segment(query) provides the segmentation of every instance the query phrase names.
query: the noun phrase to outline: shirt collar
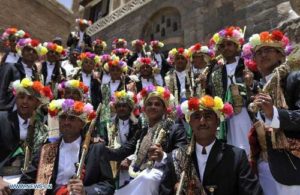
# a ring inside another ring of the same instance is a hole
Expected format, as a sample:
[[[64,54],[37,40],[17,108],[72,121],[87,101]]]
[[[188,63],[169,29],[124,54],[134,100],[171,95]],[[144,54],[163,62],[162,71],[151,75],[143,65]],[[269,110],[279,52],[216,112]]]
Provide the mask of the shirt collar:
[[[119,125],[128,125],[129,123],[129,119],[125,120],[119,119]]]
[[[82,138],[81,137],[80,135],[76,140],[70,143],[65,143],[63,139],[62,140],[60,146],[61,147],[73,147],[80,148]]]
[[[264,77],[267,83],[270,79],[271,79],[274,73],[272,73]]]
[[[204,156],[204,154],[202,154],[202,152],[203,146],[197,143],[196,144],[196,152],[199,156],[200,155]],[[205,156],[209,156],[210,150],[211,152],[212,147],[214,144],[216,140],[215,139],[212,143],[207,146],[205,146],[205,147],[207,154],[205,154]]]
[[[185,71],[179,72],[176,70],[175,71],[178,77],[182,77],[186,75],[186,72]]]
[[[21,62],[25,70],[25,68],[30,69],[32,68],[29,68],[27,64],[25,64],[22,60]]]
[[[23,125],[25,121],[19,114],[17,114],[18,118],[19,124]],[[30,118],[29,119],[28,117],[26,125],[27,124],[29,124]]]

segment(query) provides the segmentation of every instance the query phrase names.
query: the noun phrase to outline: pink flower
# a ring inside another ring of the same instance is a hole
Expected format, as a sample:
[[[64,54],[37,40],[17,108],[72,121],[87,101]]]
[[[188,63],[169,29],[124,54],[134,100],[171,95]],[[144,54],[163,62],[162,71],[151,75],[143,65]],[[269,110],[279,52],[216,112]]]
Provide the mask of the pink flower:
[[[233,113],[233,109],[232,105],[227,102],[228,103],[225,103],[223,108],[222,111],[226,116],[227,117],[231,116]]]

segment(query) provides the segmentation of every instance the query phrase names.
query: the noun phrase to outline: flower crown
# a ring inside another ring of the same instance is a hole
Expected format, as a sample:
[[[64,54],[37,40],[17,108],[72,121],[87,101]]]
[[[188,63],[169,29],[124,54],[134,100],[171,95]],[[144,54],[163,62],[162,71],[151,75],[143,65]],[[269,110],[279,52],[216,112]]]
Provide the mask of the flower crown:
[[[82,64],[84,60],[85,59],[89,59],[93,60],[96,66],[99,66],[101,62],[100,58],[101,57],[93,53],[89,52],[84,52],[82,53],[78,56],[77,64],[80,66],[82,66]]]
[[[29,95],[31,95],[35,97],[39,100],[44,104],[48,103],[53,97],[53,95],[50,87],[48,86],[44,86],[41,82],[37,81],[32,81],[32,80],[28,78],[25,78],[21,80],[23,81],[18,80],[14,81],[12,86],[13,86],[14,95],[15,94],[19,94],[17,93],[23,92]]]
[[[100,45],[103,47],[104,50],[107,46],[106,42],[100,39],[97,39],[93,41],[92,44],[93,46]]]
[[[136,68],[137,71],[139,71],[141,66],[144,65],[148,65],[152,67],[153,68],[154,68],[158,65],[157,64],[155,61],[148,57],[138,57],[136,61],[135,60],[133,65],[135,69]]]
[[[221,98],[217,96],[214,97],[214,98],[208,95],[206,95],[200,98],[200,99],[196,97],[193,97],[188,100],[184,101],[180,106],[180,108],[182,112],[185,116],[187,120],[188,121],[189,121],[191,114],[195,112],[195,111],[204,110],[213,110],[217,115],[220,119],[222,121],[223,121],[225,117],[230,117],[233,113],[233,108],[231,104],[227,103],[224,104]]]
[[[169,113],[170,112],[171,112],[174,106],[174,104],[175,98],[167,88],[159,86],[155,86],[151,85],[144,88],[137,94],[137,98],[138,102],[141,107],[144,107],[144,103],[151,97],[159,97],[164,103]]]
[[[214,52],[213,50],[208,48],[208,46],[203,46],[199,43],[196,43],[196,44],[192,46],[188,49],[190,54],[192,55],[190,56],[192,56],[197,53],[201,53],[205,54],[211,58],[214,57]]]
[[[110,60],[104,64],[104,70],[108,72],[109,72],[110,67],[116,66],[120,68],[121,68],[122,72],[127,72],[127,63],[125,61],[121,60],[120,59],[118,56],[112,55],[111,58],[111,60]]]
[[[52,118],[53,117],[65,113],[76,116],[85,122],[89,122],[95,118],[96,117],[96,113],[93,109],[93,107],[90,103],[86,103],[79,101],[75,101],[71,99],[59,99],[57,100],[53,100],[49,103],[48,108],[48,112]]]
[[[2,40],[8,40],[9,36],[13,35],[18,38],[29,38],[30,36],[30,35],[22,30],[18,30],[17,28],[7,28],[3,33],[1,37]]]
[[[133,92],[129,91],[121,90],[123,91],[116,91],[112,97],[112,101],[111,102],[113,105],[118,104],[116,103],[123,101],[124,103],[124,101],[131,104],[132,106],[137,103],[137,98],[135,94]]]
[[[132,52],[128,49],[126,48],[115,48],[117,49],[113,49],[111,53],[113,55],[119,55],[126,56]]]
[[[178,55],[183,55],[188,61],[191,56],[190,50],[189,52],[187,49],[181,48],[173,48],[173,49],[169,51],[168,55],[167,62],[172,65],[174,64],[175,56]]]
[[[55,44],[57,43],[49,42],[45,42],[44,41],[43,46],[46,47],[49,52],[49,50],[52,51],[56,52],[63,56],[66,56],[66,51],[62,46]]]
[[[88,26],[91,26],[92,25],[92,21],[91,20],[81,19],[77,19],[75,20],[77,24],[84,24]]]
[[[277,49],[284,55],[289,55],[292,51],[292,47],[289,40],[287,36],[286,36],[279,30],[275,30],[271,32],[270,33],[266,31],[259,34],[255,34],[253,35],[249,38],[249,42],[243,46],[242,52],[242,56],[245,60],[245,64],[250,70],[255,71],[257,70],[256,64],[253,60],[255,52],[264,46],[273,47]]]
[[[125,48],[126,46],[127,48],[127,41],[125,39],[121,38],[117,38],[113,40],[113,45],[112,43],[113,48],[116,48],[116,45],[119,43],[123,43]]]
[[[21,55],[22,49],[25,47],[30,47],[34,49],[37,53],[40,56],[44,56],[48,51],[46,47],[42,46],[42,45],[38,40],[29,38],[24,38],[26,39],[20,39],[17,43],[16,48],[18,53]]]
[[[223,29],[220,31],[214,34],[210,41],[210,46],[214,48],[215,49],[217,49],[217,46],[222,43],[223,39],[228,40],[235,42],[235,43],[240,46],[243,45],[244,41],[244,33],[242,29],[240,27],[230,26],[230,27]]]
[[[67,88],[77,89],[84,94],[87,94],[89,90],[88,86],[87,86],[82,82],[78,80],[67,80],[69,81],[64,81],[59,84],[58,86],[58,90],[61,91],[62,91]]]
[[[152,49],[155,44],[156,45],[161,48],[164,47],[164,43],[157,40],[154,40],[150,42],[151,49],[150,47],[151,51]]]
[[[138,44],[144,47],[148,44],[144,41],[139,39],[135,39],[137,40],[133,40],[131,43],[132,46],[138,45]]]

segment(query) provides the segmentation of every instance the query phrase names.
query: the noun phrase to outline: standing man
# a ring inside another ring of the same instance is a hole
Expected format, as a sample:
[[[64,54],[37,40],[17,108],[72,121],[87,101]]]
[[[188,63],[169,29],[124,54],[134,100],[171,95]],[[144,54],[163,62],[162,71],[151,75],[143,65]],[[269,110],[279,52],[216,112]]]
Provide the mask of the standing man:
[[[164,55],[160,50],[164,47],[164,44],[161,42],[157,40],[154,40],[150,42],[151,57],[156,61],[160,70],[160,74],[162,75],[162,78],[164,78],[166,74],[170,69],[171,68],[169,64],[167,62]]]

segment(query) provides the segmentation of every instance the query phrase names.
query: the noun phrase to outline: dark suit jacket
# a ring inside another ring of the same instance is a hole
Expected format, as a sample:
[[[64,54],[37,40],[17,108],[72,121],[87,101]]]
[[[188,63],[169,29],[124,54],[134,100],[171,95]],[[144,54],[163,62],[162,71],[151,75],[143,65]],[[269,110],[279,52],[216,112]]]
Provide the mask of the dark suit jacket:
[[[79,40],[73,38],[71,32],[68,37],[67,44],[67,46],[72,48],[72,49],[76,48]],[[90,47],[92,47],[92,43],[91,38],[86,32],[83,35],[83,42]],[[75,33],[80,33],[78,32],[77,32]]]
[[[138,57],[138,53],[134,52],[132,55],[128,56],[128,60],[127,64],[131,67],[133,66],[134,61],[136,61],[139,56]],[[144,52],[142,51],[141,53],[142,57],[145,57],[146,56]]]
[[[57,63],[56,63],[54,68],[53,71],[51,78],[51,80],[56,81],[58,83],[60,83],[62,80],[66,78],[66,71],[65,69],[61,67],[60,62],[59,62]],[[46,80],[48,75],[47,68],[47,63],[45,60],[42,64],[42,67],[41,72],[43,76],[44,80],[44,83],[42,84],[46,85]]]
[[[263,195],[262,190],[259,184],[257,177],[252,173],[245,151],[236,147],[226,144],[216,140],[216,141],[211,150],[207,161],[203,179],[202,184],[205,190],[207,186],[215,186],[217,187],[213,195]],[[177,176],[175,172],[172,155],[169,153],[167,162],[161,182],[160,189],[160,194],[164,195],[168,195],[175,194],[174,187],[177,182]],[[192,164],[196,169],[198,178],[200,179],[200,173],[197,160],[195,151],[192,155]],[[206,194],[210,194],[208,190]]]
[[[85,161],[85,174],[83,182],[85,190],[87,194],[99,194],[108,195],[113,194],[114,190],[113,183],[113,178],[110,165],[103,154],[104,145],[100,144],[91,144]],[[32,163],[27,173],[22,175],[19,183],[35,183],[36,179],[39,160],[39,155],[35,155]],[[56,188],[55,183],[58,172],[58,165],[59,159],[57,156],[53,172],[51,182],[54,190]],[[26,194],[32,194],[32,191],[28,190],[17,190],[13,192],[14,195],[19,194],[17,195]],[[52,194],[54,191],[48,189],[47,194]],[[59,151],[57,155],[59,156]],[[73,164],[69,166],[74,166]]]
[[[133,154],[136,148],[137,142],[140,138],[141,143],[144,137],[147,133],[148,129],[147,127],[141,129],[141,131],[137,131],[135,135],[131,140],[127,142],[118,149],[112,150],[107,150],[108,159],[111,160],[116,161],[120,161],[132,154]],[[185,129],[184,129],[183,125],[175,124],[169,130],[167,134],[167,139],[166,143],[162,145],[163,151],[167,153],[168,153],[177,148],[184,146],[187,142]]]
[[[162,78],[164,78],[166,74],[171,68],[171,67],[166,60],[164,54],[160,52],[159,54],[160,54],[162,60],[161,69],[160,74],[161,72]],[[152,51],[152,57],[157,63],[157,59],[156,59],[154,54]]]

